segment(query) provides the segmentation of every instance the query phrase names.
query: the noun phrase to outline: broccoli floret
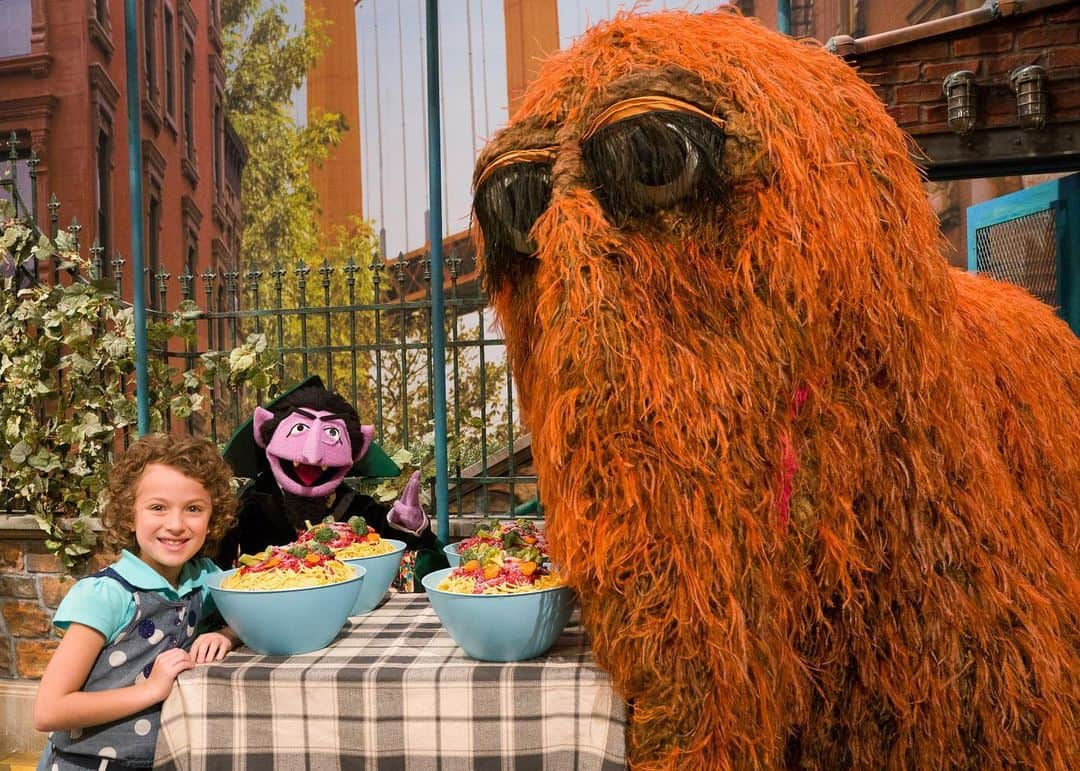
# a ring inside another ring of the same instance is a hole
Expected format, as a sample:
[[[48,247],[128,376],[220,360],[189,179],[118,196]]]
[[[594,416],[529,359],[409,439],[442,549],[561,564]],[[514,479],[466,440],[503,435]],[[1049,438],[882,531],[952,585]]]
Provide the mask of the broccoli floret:
[[[522,561],[530,561],[539,564],[543,561],[540,550],[534,546],[528,546],[514,552],[514,556]]]
[[[346,521],[355,534],[360,535],[367,534],[368,526],[365,519],[360,516],[352,516]]]
[[[326,543],[333,540],[336,535],[333,529],[329,527],[324,527],[314,531],[314,540],[319,543]]]

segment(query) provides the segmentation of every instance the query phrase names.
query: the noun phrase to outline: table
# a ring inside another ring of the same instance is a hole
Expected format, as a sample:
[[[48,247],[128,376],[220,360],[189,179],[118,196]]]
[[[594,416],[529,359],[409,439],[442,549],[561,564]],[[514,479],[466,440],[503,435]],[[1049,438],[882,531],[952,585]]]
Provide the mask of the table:
[[[613,692],[608,675],[595,664],[576,614],[549,654],[526,662],[504,663],[478,662],[466,656],[447,633],[423,594],[396,594],[371,613],[350,619],[335,641],[325,649],[291,657],[262,656],[242,648],[216,664],[199,666],[181,674],[163,709],[154,768],[191,770],[388,769],[445,771],[498,769],[566,771],[622,769],[625,764],[625,704]]]

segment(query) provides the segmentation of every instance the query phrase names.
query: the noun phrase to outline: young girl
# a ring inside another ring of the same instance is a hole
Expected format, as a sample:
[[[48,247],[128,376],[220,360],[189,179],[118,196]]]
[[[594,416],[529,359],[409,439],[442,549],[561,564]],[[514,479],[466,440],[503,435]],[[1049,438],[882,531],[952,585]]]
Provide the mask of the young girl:
[[[231,471],[214,445],[202,439],[153,435],[140,438],[118,461],[110,472],[103,521],[106,531],[102,544],[122,556],[113,565],[76,583],[58,607],[52,623],[66,631],[41,680],[34,708],[35,729],[53,732],[38,769],[122,769],[152,765],[162,703],[179,673],[197,664],[219,660],[238,642],[230,628],[195,636],[200,623],[214,610],[204,579],[219,568],[201,554],[212,553],[235,516],[235,501],[230,486]]]

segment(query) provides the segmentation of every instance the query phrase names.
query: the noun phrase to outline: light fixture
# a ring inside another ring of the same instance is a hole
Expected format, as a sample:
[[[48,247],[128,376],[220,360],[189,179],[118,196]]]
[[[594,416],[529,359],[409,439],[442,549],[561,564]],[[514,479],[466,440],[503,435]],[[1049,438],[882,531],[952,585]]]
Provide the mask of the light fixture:
[[[1044,127],[1047,116],[1047,101],[1046,72],[1044,68],[1038,65],[1030,65],[1011,71],[1010,76],[1010,85],[1016,97],[1019,124],[1023,130],[1036,130]]]
[[[961,70],[949,74],[943,81],[943,92],[947,102],[947,123],[950,129],[957,134],[964,135],[968,133],[973,129],[975,122],[975,78],[974,73],[968,70]]]

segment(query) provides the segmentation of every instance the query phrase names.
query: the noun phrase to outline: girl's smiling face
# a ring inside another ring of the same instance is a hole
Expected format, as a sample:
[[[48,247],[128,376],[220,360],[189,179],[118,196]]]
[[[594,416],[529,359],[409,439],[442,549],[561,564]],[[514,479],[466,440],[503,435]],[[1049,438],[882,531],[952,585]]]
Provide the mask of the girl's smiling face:
[[[197,553],[205,541],[212,511],[212,498],[201,482],[169,466],[158,464],[148,464],[137,482],[134,503],[134,530],[140,558],[176,587],[182,566]]]

